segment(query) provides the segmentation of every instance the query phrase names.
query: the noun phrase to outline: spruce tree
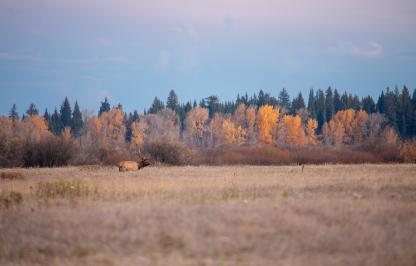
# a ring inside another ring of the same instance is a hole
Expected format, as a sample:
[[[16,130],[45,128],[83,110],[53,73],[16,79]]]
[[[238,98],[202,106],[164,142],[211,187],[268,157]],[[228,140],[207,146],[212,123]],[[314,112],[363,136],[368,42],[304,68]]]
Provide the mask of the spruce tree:
[[[26,113],[28,116],[37,115],[39,114],[38,110],[35,105],[34,103],[31,103],[29,107],[26,112]]]
[[[278,98],[278,102],[277,100],[278,105],[279,105],[287,110],[289,110],[290,104],[290,97],[286,89],[284,87],[280,92]]]
[[[368,96],[363,98],[362,100],[363,110],[367,112],[369,114],[376,112],[376,106],[373,99],[369,94]]]
[[[9,113],[9,118],[12,119],[13,122],[17,121],[18,119],[19,121],[19,116],[17,111],[17,107],[16,104],[13,104],[13,105],[10,110]]]
[[[58,112],[56,108],[55,108],[54,112],[51,117],[50,122],[48,126],[49,127],[49,131],[53,132],[56,135],[60,135],[62,131],[63,128],[62,121]]]
[[[385,100],[384,89],[381,93],[381,94],[378,99],[376,106],[377,110],[377,112],[382,113],[384,113],[384,108],[385,102],[384,102]]]
[[[337,112],[342,110],[341,96],[340,95],[337,89],[335,89],[334,94],[334,113],[336,114]]]
[[[171,90],[167,99],[166,106],[168,108],[176,112],[177,114],[179,111],[179,103],[178,98],[174,90]]]
[[[103,103],[102,101],[101,104],[99,111],[98,116],[102,116],[100,115],[105,112],[109,112],[111,110],[110,103],[109,104],[108,100],[106,96]]]
[[[305,103],[303,98],[302,93],[299,93],[297,97],[293,99],[291,106],[291,114],[294,115],[296,114],[298,110],[306,108],[305,107]]]
[[[71,127],[71,120],[72,120],[71,116],[72,112],[70,104],[66,96],[65,99],[61,106],[60,113],[61,123],[64,129],[66,127]]]
[[[151,106],[148,111],[148,113],[152,113],[155,114],[159,112],[160,111],[165,108],[165,106],[163,102],[156,97],[155,97],[153,102]]]
[[[332,89],[331,87],[328,87],[327,91],[326,89],[325,107],[325,114],[326,122],[330,121],[335,112],[334,103],[334,99]]]
[[[318,130],[320,131],[325,121],[326,117],[325,98],[324,92],[320,89],[317,93],[317,102],[316,106],[317,114],[318,126]]]
[[[411,135],[412,129],[412,118],[413,114],[412,102],[408,88],[405,85],[400,96],[399,112],[398,117],[398,124],[401,135],[402,136],[406,138],[407,137]]]
[[[46,108],[43,116],[46,122],[49,124],[50,122],[51,117],[49,113],[47,108]]]
[[[74,107],[74,110],[72,114],[72,122],[71,127],[73,136],[78,137],[80,134],[81,130],[83,126],[83,121],[82,114],[81,112],[78,104],[76,100]]]
[[[316,105],[316,101],[313,89],[310,89],[308,100],[308,111],[311,118],[316,119],[317,119]]]

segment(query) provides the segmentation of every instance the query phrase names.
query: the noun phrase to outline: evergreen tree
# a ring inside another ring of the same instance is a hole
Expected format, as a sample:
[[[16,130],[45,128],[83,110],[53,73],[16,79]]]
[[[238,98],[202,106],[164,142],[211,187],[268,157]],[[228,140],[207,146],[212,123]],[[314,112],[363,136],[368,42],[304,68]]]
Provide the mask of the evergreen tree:
[[[363,98],[362,100],[363,110],[367,112],[369,114],[376,112],[376,106],[373,99],[369,94],[368,96]]]
[[[278,98],[278,102],[277,100],[278,105],[279,105],[287,110],[289,110],[290,104],[290,97],[286,89],[284,87],[280,92]]]
[[[47,108],[46,108],[43,116],[46,122],[49,124],[50,122],[51,117],[49,113]]]
[[[384,98],[383,111],[390,125],[394,127],[397,131],[399,131],[397,123],[397,109],[396,102],[397,104],[396,96],[395,92],[391,91],[388,87]]]
[[[412,102],[413,110],[412,114],[413,112],[412,123],[412,136],[415,136],[416,134],[416,89],[414,89],[413,93]]]
[[[309,114],[312,119],[317,119],[316,102],[316,101],[313,89],[310,89],[308,100],[308,110]]]
[[[114,107],[117,109],[123,111],[123,107],[121,103],[118,103],[117,107]]]
[[[76,137],[78,137],[83,126],[83,121],[82,114],[81,112],[78,104],[77,101],[75,103],[74,110],[72,114],[72,124],[71,128],[72,130],[72,134]]]
[[[215,114],[217,112],[221,112],[222,110],[221,105],[220,105],[218,96],[213,95],[206,98],[206,105],[209,111],[209,117],[212,118]]]
[[[66,96],[65,99],[61,106],[60,113],[61,123],[64,128],[67,127],[71,127],[71,122],[72,120],[71,116],[72,112],[70,104]]]
[[[297,97],[293,99],[291,106],[291,114],[294,115],[295,115],[298,110],[303,109],[305,108],[305,104],[304,99],[302,95],[302,93],[299,93]]]
[[[332,118],[335,112],[334,102],[334,98],[333,94],[332,89],[331,87],[328,87],[327,91],[326,89],[325,107],[325,112],[326,122],[329,122]]]
[[[35,105],[34,103],[31,103],[29,107],[26,112],[26,113],[28,116],[37,115],[39,114],[38,110]]]
[[[100,105],[99,114],[97,115],[102,116],[100,115],[104,112],[109,112],[111,110],[110,103],[109,104],[108,100],[106,96],[104,102],[101,102],[101,107]]]
[[[320,131],[324,123],[326,118],[325,97],[324,92],[320,89],[317,93],[317,100],[316,109],[317,113],[318,129],[320,133]]]
[[[163,102],[156,97],[155,97],[153,102],[151,106],[148,111],[148,113],[152,113],[155,114],[159,112],[160,111],[165,108],[165,106]]]
[[[179,103],[178,98],[174,90],[171,90],[167,99],[167,102],[166,107],[169,108],[177,113],[179,112]]]
[[[259,107],[267,104],[266,101],[266,99],[265,94],[263,90],[260,90],[258,95],[257,106]]]
[[[352,98],[351,102],[351,106],[354,110],[359,111],[361,108],[361,102],[358,96],[356,95]]]
[[[407,137],[411,135],[412,131],[412,120],[413,113],[412,102],[408,88],[405,85],[400,96],[399,102],[398,123],[399,131],[403,137]]]
[[[381,93],[381,94],[378,99],[376,107],[377,108],[377,112],[382,113],[384,113],[385,110],[384,109],[385,102],[384,102],[385,100],[384,89]]]
[[[9,118],[12,119],[13,122],[19,120],[19,116],[17,111],[17,107],[16,104],[13,104],[13,105],[10,110],[9,113]]]
[[[50,122],[48,125],[50,131],[56,135],[60,135],[63,129],[62,121],[58,112],[56,108],[55,109],[55,110],[51,117]]]
[[[139,122],[139,115],[137,110],[134,110],[132,118],[133,122]]]
[[[345,91],[341,97],[341,110],[345,110],[351,108],[350,101],[349,102],[349,97],[346,91]]]
[[[334,111],[335,115],[338,111],[344,110],[342,108],[341,97],[337,89],[335,89],[334,94]]]

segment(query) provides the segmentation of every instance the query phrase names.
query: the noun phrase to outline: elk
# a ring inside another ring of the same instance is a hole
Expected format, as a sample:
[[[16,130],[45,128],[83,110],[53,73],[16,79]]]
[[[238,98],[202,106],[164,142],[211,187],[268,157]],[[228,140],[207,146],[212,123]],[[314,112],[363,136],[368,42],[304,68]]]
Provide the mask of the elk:
[[[119,169],[120,172],[124,171],[135,170],[139,170],[149,165],[150,165],[150,163],[147,158],[144,158],[139,161],[122,161],[117,165]]]

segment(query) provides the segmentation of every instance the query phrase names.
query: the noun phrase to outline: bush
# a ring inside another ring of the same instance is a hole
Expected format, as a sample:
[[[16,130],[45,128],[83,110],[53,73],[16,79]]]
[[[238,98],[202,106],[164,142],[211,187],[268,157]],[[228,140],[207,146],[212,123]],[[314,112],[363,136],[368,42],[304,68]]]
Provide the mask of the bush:
[[[25,146],[23,156],[23,163],[24,167],[52,167],[68,165],[70,161],[76,153],[76,147],[73,141],[66,140],[62,138],[56,137],[51,135],[37,143],[29,143]]]
[[[191,155],[190,151],[186,147],[181,144],[172,142],[153,142],[144,145],[143,149],[145,154],[148,154],[152,160],[165,164],[174,165],[183,165],[189,163]]]
[[[19,205],[23,202],[23,197],[21,193],[12,191],[8,193],[0,193],[0,207],[8,208]]]
[[[84,197],[91,196],[97,194],[97,189],[80,180],[59,180],[61,181],[43,182],[39,182],[36,192],[36,195],[40,197],[53,198],[69,198]]]
[[[406,141],[401,145],[400,150],[400,157],[402,161],[402,162],[409,163],[416,163],[416,140],[414,139],[415,140],[410,140]]]
[[[0,177],[0,179],[9,179],[13,180],[24,179],[24,175],[22,173],[9,171],[4,171],[6,172],[1,172]]]

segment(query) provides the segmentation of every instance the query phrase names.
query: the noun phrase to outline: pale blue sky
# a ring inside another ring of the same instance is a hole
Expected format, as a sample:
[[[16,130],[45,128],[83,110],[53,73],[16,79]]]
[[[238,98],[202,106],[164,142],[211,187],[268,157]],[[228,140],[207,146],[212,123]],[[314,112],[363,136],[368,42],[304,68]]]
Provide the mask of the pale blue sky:
[[[78,100],[82,109],[98,109],[100,101],[107,95],[114,106],[120,101],[127,111],[147,109],[155,96],[166,99],[169,90],[175,89],[181,101],[197,99],[215,94],[223,100],[234,99],[237,93],[253,93],[263,89],[275,95],[285,86],[292,97],[300,91],[306,93],[311,87],[324,89],[330,86],[355,93],[361,96],[369,94],[376,96],[385,87],[405,84],[413,90],[416,86],[416,36],[414,28],[416,24],[416,2],[412,0],[351,0],[347,1],[325,0],[257,0],[253,1],[235,0],[88,0],[0,0],[0,114],[6,114],[14,102],[21,114],[32,101],[42,110],[60,105],[64,97],[68,96],[71,102]]]

